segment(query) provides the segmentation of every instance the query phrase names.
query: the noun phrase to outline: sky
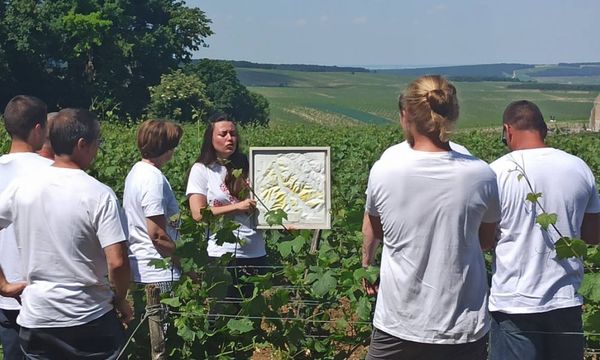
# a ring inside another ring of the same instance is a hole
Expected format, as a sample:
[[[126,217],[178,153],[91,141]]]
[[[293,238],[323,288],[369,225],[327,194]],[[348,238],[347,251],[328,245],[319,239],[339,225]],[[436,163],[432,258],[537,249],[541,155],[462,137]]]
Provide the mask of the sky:
[[[337,65],[342,66],[357,65],[373,67],[392,65],[404,67],[440,65],[461,65],[512,62],[535,64],[552,64],[560,62],[577,62],[600,61],[600,0],[386,0],[186,0],[187,6],[200,7],[213,22],[210,26],[214,34],[205,40],[209,46],[194,53],[194,58],[241,60],[264,63]]]

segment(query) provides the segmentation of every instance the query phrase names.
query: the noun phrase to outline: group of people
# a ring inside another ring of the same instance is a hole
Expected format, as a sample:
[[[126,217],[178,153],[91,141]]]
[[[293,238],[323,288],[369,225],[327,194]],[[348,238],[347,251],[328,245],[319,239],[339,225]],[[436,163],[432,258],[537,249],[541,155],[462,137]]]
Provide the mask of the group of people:
[[[184,131],[178,124],[164,120],[147,120],[138,127],[137,144],[141,158],[131,169],[125,181],[122,208],[114,191],[86,173],[101,146],[101,131],[97,118],[89,110],[68,108],[48,115],[44,101],[31,96],[18,95],[5,106],[4,125],[11,138],[10,152],[0,157],[0,336],[5,360],[25,359],[116,359],[124,346],[126,335],[123,325],[135,318],[128,295],[150,284],[167,293],[181,276],[175,252],[179,223],[179,206],[175,195],[161,168],[172,159]],[[208,255],[214,259],[232,252],[234,265],[262,265],[266,254],[263,236],[253,228],[251,221],[256,202],[241,195],[248,184],[248,159],[238,149],[239,138],[234,121],[227,114],[218,114],[212,117],[206,129],[198,161],[192,167],[186,192],[194,219],[201,221],[203,209],[208,208],[216,215],[228,215],[240,224],[238,235],[243,241],[218,245],[213,233],[208,244]],[[163,268],[151,265],[151,260],[170,259],[170,266]],[[241,168],[241,175],[233,173]]]
[[[399,98],[400,120],[406,140],[386,150],[370,171],[364,220],[363,267],[375,264],[378,245],[382,243],[380,282],[364,284],[366,292],[377,297],[368,359],[487,359],[489,344],[491,359],[582,359],[584,343],[581,318],[582,297],[577,292],[584,274],[581,258],[558,259],[554,245],[561,236],[580,238],[592,245],[600,242],[600,202],[593,173],[581,159],[544,144],[547,128],[538,106],[528,101],[511,102],[503,114],[503,141],[511,152],[489,165],[471,155],[467,149],[448,140],[460,113],[455,87],[441,76],[424,76],[411,83]],[[124,324],[135,318],[126,294],[150,284],[167,293],[181,276],[175,253],[180,213],[176,197],[162,169],[173,157],[184,131],[178,124],[164,120],[147,120],[140,125],[136,137],[141,160],[134,164],[125,180],[122,209],[114,191],[86,173],[102,144],[98,119],[86,109],[66,109],[48,115],[46,105],[35,97],[19,95],[12,99],[4,110],[4,125],[12,140],[9,153],[0,157],[0,336],[5,360],[70,358],[116,359],[125,342]],[[234,122],[227,114],[216,114],[207,125],[200,154],[190,170],[186,192],[192,217],[199,222],[206,207],[215,215],[227,215],[240,225],[236,236],[244,241],[219,245],[213,233],[207,243],[210,262],[230,253],[235,265],[260,267],[266,264],[265,240],[251,222],[256,203],[248,197],[248,159],[239,149],[240,138]],[[544,211],[557,214],[556,226],[544,230],[535,220]],[[491,290],[482,251],[494,250]],[[170,267],[160,269],[148,263],[158,259],[171,259]],[[530,193],[535,193],[538,201],[531,201]]]
[[[534,103],[524,100],[511,103],[504,111],[502,141],[511,151],[489,165],[473,156],[462,146],[449,142],[449,135],[458,118],[459,110],[456,88],[441,76],[424,76],[411,83],[399,98],[401,127],[407,140],[386,150],[370,171],[363,228],[363,267],[373,266],[380,242],[382,246],[379,282],[363,284],[368,294],[377,296],[372,335],[367,359],[488,359],[499,360],[584,359],[584,340],[582,329],[582,297],[577,293],[583,277],[583,260],[575,256],[563,259],[557,256],[555,244],[561,237],[580,239],[591,245],[600,243],[600,201],[593,173],[580,158],[546,145],[547,126],[539,109]],[[493,250],[491,286],[488,281],[482,250]],[[537,217],[543,213],[556,214],[556,223],[546,228],[537,223]]]

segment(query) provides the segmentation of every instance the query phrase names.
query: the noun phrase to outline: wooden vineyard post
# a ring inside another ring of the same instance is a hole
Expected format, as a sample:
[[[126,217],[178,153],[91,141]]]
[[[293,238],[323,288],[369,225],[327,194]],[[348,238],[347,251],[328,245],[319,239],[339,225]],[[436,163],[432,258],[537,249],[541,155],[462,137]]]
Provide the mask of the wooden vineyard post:
[[[311,254],[315,254],[318,250],[318,241],[320,233],[320,229],[315,229],[313,233],[313,236],[311,241],[310,252]]]
[[[148,317],[148,322],[151,347],[151,360],[167,360],[166,351],[166,346],[164,336],[162,319],[161,318],[161,313],[154,310],[160,306],[160,289],[154,285],[146,285],[147,310],[148,309],[154,313]]]

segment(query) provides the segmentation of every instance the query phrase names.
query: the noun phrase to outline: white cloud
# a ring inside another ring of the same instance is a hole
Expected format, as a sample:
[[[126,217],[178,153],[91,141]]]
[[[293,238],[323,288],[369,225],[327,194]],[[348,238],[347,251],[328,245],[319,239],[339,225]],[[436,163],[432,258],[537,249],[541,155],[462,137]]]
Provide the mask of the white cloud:
[[[306,26],[307,24],[307,20],[303,18],[299,18],[301,19],[297,19],[294,23],[296,26],[301,27]]]
[[[352,21],[353,24],[364,24],[368,22],[368,20],[366,16],[361,16],[354,18]]]
[[[324,23],[328,21],[329,19],[330,18],[326,15],[322,15],[319,20],[322,23]]]

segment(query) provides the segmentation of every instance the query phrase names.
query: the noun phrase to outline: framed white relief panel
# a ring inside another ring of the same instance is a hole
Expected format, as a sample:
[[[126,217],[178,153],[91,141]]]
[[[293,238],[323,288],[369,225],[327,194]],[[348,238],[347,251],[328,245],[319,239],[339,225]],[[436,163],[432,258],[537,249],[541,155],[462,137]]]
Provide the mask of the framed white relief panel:
[[[287,218],[282,224],[295,229],[331,229],[331,188],[330,165],[330,147],[250,147],[250,180],[254,190],[253,197],[257,202],[257,227],[263,229],[280,227],[276,226],[269,226],[265,218],[266,211],[280,209],[286,212]]]

